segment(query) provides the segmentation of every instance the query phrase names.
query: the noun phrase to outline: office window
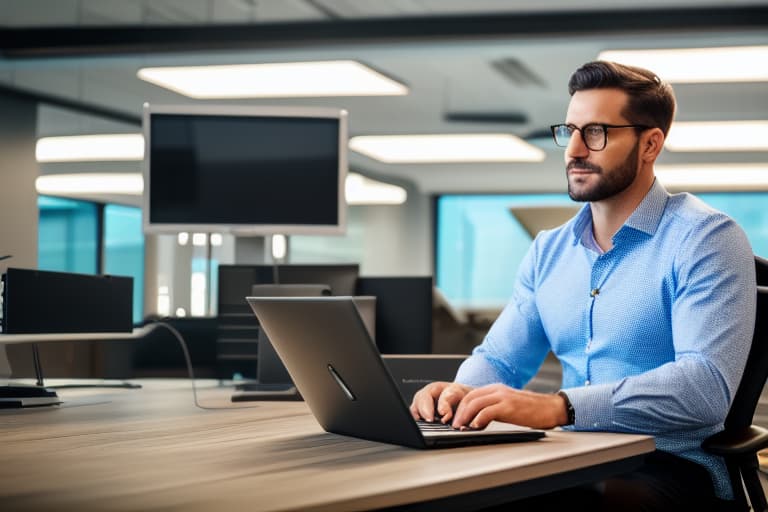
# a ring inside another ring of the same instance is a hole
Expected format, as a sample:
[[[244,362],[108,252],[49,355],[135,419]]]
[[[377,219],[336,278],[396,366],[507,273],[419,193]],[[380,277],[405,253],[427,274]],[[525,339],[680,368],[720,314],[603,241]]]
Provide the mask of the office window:
[[[104,211],[104,268],[103,273],[107,274],[133,277],[133,319],[135,323],[142,320],[143,312],[144,255],[144,236],[142,230],[142,221],[140,208],[110,204],[105,206]]]
[[[144,252],[144,240],[141,223],[141,212],[139,208],[116,205],[102,205],[85,201],[39,196],[38,201],[39,212],[38,268],[45,270],[90,274],[100,273],[134,277],[133,322],[141,321],[143,313]],[[99,224],[103,224],[103,239],[99,239]],[[102,269],[99,268],[99,254],[103,250]]]
[[[436,284],[449,301],[459,307],[484,308],[502,308],[510,296],[516,271],[532,240],[522,223],[510,211],[510,207],[549,206],[556,207],[574,205],[566,194],[538,194],[534,195],[445,195],[438,198],[436,213]]]
[[[529,195],[445,195],[438,197],[436,208],[436,233],[435,266],[436,284],[451,303],[459,307],[501,309],[509,299],[518,267],[533,239],[526,228],[510,211],[541,208],[553,210],[567,206],[577,208],[582,204],[572,202],[566,194],[533,194]],[[767,192],[724,192],[695,194],[703,201],[733,217],[745,230],[755,255],[768,256],[768,197]]]
[[[93,274],[97,272],[98,260],[98,220],[99,210],[96,204],[89,202],[43,196],[38,197],[39,216],[38,239],[38,269],[45,270]]]
[[[768,208],[768,192],[732,192],[730,193],[701,193],[696,195],[712,207],[730,215],[745,231],[754,253],[764,257],[768,257]]]

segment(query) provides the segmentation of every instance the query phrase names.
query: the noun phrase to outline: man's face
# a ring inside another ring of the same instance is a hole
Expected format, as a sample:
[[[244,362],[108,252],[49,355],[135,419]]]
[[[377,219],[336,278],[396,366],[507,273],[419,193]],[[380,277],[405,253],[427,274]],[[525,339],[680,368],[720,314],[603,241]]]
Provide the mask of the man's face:
[[[615,196],[629,187],[637,177],[638,165],[639,138],[633,128],[609,129],[607,133],[607,143],[602,151],[593,151],[586,147],[579,131],[575,131],[565,152],[565,161],[569,196],[576,201],[600,201]],[[621,112],[627,101],[626,93],[617,89],[593,89],[575,92],[571,99],[566,118],[566,123],[581,127],[590,123],[602,123],[612,125],[623,125],[632,123],[622,116]]]

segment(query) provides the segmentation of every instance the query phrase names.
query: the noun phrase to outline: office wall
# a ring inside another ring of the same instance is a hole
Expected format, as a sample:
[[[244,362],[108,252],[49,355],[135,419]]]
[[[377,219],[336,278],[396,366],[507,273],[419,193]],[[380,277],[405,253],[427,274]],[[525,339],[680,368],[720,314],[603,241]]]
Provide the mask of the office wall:
[[[361,274],[372,276],[414,276],[433,275],[433,257],[431,197],[421,193],[414,187],[407,187],[408,199],[404,204],[397,206],[366,206],[363,213],[365,236],[363,256],[361,263]]]
[[[0,174],[0,255],[12,254],[13,258],[0,261],[0,273],[9,266],[33,268],[37,267],[38,218],[37,197],[34,183],[39,173],[35,155],[37,103],[14,96],[0,94]]]

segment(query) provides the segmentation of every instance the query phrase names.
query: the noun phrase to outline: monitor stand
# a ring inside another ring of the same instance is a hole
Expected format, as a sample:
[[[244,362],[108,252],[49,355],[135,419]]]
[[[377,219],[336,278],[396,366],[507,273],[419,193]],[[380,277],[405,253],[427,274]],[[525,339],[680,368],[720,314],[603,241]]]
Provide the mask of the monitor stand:
[[[265,383],[251,382],[237,385],[236,389],[231,398],[231,402],[258,401],[301,401],[303,399],[293,383]]]
[[[0,409],[10,409],[48,406],[61,404],[62,401],[54,390],[46,387],[43,382],[43,377],[38,348],[36,343],[32,343],[32,350],[33,360],[36,377],[36,385],[8,384],[0,386]],[[7,373],[6,377],[10,375],[10,367],[5,350],[5,346],[0,343],[0,373]]]
[[[25,385],[6,385],[0,387],[0,409],[15,408],[37,407],[42,406],[57,405],[62,403],[56,392],[52,389],[41,386]]]

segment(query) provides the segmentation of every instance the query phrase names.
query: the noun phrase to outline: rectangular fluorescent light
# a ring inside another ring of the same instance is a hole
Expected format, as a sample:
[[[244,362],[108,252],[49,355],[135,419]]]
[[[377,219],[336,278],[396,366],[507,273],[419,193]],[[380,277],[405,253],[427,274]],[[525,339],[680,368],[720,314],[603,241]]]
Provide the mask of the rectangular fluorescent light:
[[[768,163],[732,164],[711,164],[661,165],[656,166],[655,173],[660,182],[669,188],[687,190],[768,190]]]
[[[356,173],[348,173],[345,184],[345,195],[347,204],[354,205],[396,205],[404,203],[407,198],[407,191],[402,187],[378,181],[368,178]]]
[[[48,195],[87,195],[91,194],[128,195],[141,195],[143,191],[143,176],[139,173],[75,173],[71,174],[52,174],[40,176],[36,180],[36,189],[39,194]],[[347,203],[354,205],[395,205],[405,203],[408,194],[404,188],[374,180],[355,173],[349,173],[346,178],[345,191]],[[192,238],[193,245],[205,244],[205,234],[195,233]],[[183,243],[181,237],[178,242],[182,245],[186,244],[186,237]],[[213,244],[213,234],[211,240]]]
[[[726,47],[646,50],[613,50],[600,52],[598,60],[614,61],[627,65],[639,66],[653,71],[661,78],[672,83],[715,83],[738,82],[755,82],[768,81],[768,46],[743,46],[739,47]]]
[[[36,145],[36,158],[38,162],[108,161],[142,160],[144,155],[144,142],[142,134],[102,134],[98,135],[91,135],[48,137],[40,138]]]
[[[507,134],[444,134],[440,135],[396,135],[374,136],[357,136],[350,139],[349,148],[376,160],[387,163],[446,163],[469,162],[539,162],[544,160],[546,155],[542,150],[513,135]]]
[[[358,62],[349,60],[330,61],[257,64],[144,68],[138,71],[138,78],[189,97],[202,99],[305,97],[407,95],[408,87]]]
[[[36,180],[36,189],[39,194],[48,195],[106,194],[142,195],[143,191],[143,179],[141,173],[76,173],[72,174],[54,174],[39,176]]]
[[[665,143],[665,147],[671,151],[690,152],[743,151],[768,151],[768,121],[722,121],[700,122],[677,122],[673,124]]]

